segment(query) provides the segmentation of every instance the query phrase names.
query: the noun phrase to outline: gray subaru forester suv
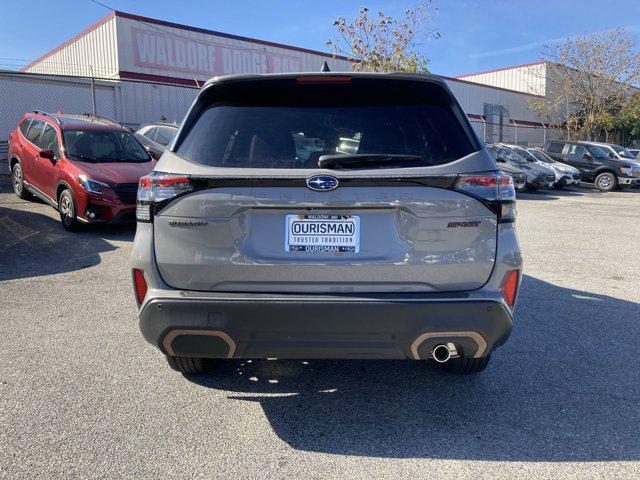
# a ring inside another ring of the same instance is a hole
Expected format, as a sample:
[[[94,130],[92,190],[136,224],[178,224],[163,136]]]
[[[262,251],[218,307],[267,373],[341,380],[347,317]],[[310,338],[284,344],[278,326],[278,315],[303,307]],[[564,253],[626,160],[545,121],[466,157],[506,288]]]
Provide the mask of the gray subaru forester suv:
[[[171,368],[186,373],[205,372],[221,359],[252,358],[414,359],[435,361],[452,372],[471,373],[485,369],[492,351],[504,343],[510,334],[522,262],[515,229],[515,194],[511,177],[500,172],[445,83],[437,77],[410,74],[320,73],[316,74],[243,75],[213,78],[202,88],[173,143],[163,155],[152,174],[140,180],[137,204],[137,229],[132,256],[132,276],[142,335],[165,355]]]

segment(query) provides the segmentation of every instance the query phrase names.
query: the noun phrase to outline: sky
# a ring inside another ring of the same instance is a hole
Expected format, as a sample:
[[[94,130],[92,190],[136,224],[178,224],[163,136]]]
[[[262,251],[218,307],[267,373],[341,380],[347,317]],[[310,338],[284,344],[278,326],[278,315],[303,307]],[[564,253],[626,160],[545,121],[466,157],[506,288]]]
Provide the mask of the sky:
[[[419,50],[429,61],[429,68],[433,73],[452,76],[531,62],[539,60],[542,46],[581,34],[623,27],[640,40],[640,0],[511,0],[438,0],[439,10],[433,21],[433,26],[441,35],[441,39],[428,41],[420,45]],[[393,16],[401,16],[406,8],[415,5],[416,1],[287,0],[200,0],[99,0],[104,4],[121,11],[203,28],[328,52],[325,42],[336,35],[332,22],[338,15],[353,19],[361,6]],[[16,69],[64,42],[107,14],[109,10],[88,0],[0,0],[0,16],[3,20],[0,32],[0,68]]]

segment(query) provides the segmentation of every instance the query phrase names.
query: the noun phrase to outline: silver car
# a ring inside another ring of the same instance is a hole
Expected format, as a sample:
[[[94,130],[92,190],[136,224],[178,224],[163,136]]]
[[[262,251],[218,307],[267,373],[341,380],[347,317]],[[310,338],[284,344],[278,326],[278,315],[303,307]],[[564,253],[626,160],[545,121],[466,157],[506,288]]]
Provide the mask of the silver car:
[[[511,177],[500,172],[444,82],[437,77],[409,74],[321,73],[315,74],[243,75],[213,78],[204,85],[174,141],[158,162],[154,173],[140,180],[137,209],[138,224],[131,260],[134,291],[139,310],[139,325],[145,339],[166,355],[170,367],[182,372],[204,372],[223,359],[266,358],[412,359],[436,362],[452,372],[469,373],[483,371],[493,351],[509,338],[523,262],[515,232],[515,194]]]
[[[578,186],[581,182],[581,174],[578,169],[568,164],[556,161],[550,157],[539,148],[529,147],[519,147],[515,150],[530,161],[534,162],[552,169],[555,173],[556,177],[556,181],[554,185],[557,188],[562,188],[566,186]]]

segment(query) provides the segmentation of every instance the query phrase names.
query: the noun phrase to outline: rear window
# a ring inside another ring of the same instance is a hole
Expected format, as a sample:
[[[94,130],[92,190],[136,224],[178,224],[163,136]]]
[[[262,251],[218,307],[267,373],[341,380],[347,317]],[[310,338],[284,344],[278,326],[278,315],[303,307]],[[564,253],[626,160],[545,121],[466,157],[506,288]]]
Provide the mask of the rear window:
[[[338,86],[334,96],[324,88],[317,91],[323,98],[315,98],[311,95],[300,95],[295,103],[285,100],[281,104],[270,104],[235,102],[215,103],[204,110],[177,149],[177,154],[193,162],[215,167],[274,168],[317,168],[320,156],[340,154],[396,154],[421,156],[425,166],[444,164],[467,155],[475,150],[469,138],[449,104],[441,100],[433,103],[411,100],[400,95],[394,102],[394,93],[379,88],[367,96],[359,89],[351,98],[348,91],[352,87]],[[289,92],[289,98],[296,98],[295,92]]]

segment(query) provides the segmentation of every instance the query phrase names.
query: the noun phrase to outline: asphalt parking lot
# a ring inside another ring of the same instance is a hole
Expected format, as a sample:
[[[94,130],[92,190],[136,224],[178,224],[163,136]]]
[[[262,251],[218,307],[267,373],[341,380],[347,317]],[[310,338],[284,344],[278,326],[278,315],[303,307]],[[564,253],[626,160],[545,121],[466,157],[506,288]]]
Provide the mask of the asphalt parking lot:
[[[417,362],[335,361],[233,361],[212,376],[184,376],[169,369],[162,356],[139,335],[127,263],[135,228],[92,228],[75,235],[62,230],[55,211],[42,203],[21,201],[11,194],[9,180],[0,180],[0,417],[0,478],[314,478],[587,478],[640,478],[640,190],[601,193],[587,188],[522,195],[518,203],[519,236],[526,264],[513,335],[484,373],[474,376],[452,376]]]

